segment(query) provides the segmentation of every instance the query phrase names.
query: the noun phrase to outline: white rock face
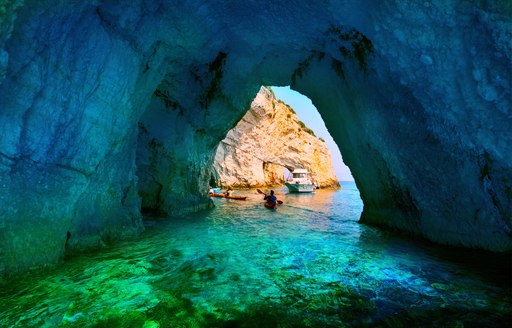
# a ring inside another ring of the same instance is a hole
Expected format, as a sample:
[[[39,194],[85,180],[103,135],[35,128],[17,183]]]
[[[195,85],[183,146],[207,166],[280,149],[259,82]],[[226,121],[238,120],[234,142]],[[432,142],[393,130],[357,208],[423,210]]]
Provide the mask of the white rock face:
[[[134,235],[142,230],[140,206],[172,215],[206,207],[209,172],[217,145],[243,116],[261,85],[288,85],[313,100],[359,186],[364,205],[361,221],[394,227],[441,243],[500,251],[512,250],[512,94],[511,5],[503,1],[336,1],[160,1],[139,0],[119,3],[90,1],[61,2],[31,1],[3,1],[0,25],[0,270],[6,272],[56,262],[67,251],[98,246],[113,239]]]
[[[314,174],[315,181],[320,188],[339,188],[339,183],[333,170],[331,153],[323,141],[308,132],[308,128],[300,124],[299,118],[290,107],[276,99],[271,91],[266,88],[262,87],[251,104],[250,108],[244,116],[219,144],[214,161],[214,167],[224,185],[239,187],[254,187],[278,185],[284,183],[284,167],[291,171],[295,168],[305,168]]]

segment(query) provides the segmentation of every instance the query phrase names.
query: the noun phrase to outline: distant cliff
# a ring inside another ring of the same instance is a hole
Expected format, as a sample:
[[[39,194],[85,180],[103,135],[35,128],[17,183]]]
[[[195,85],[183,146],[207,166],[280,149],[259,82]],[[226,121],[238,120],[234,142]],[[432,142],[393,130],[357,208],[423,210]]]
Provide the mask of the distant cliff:
[[[291,171],[295,168],[305,168],[312,172],[316,182],[320,188],[339,188],[339,183],[333,169],[331,154],[323,141],[315,136],[313,132],[302,123],[291,107],[276,99],[271,91],[262,86],[246,114],[219,145],[215,156],[214,167],[223,185],[228,185],[244,187],[270,186],[284,184],[284,167]]]

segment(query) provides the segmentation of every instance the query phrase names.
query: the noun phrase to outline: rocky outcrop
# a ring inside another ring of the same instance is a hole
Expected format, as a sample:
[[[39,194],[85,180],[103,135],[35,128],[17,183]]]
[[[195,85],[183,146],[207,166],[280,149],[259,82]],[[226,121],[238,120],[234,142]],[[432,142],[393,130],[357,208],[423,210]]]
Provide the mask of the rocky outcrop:
[[[305,168],[312,173],[319,188],[339,188],[339,183],[333,170],[331,154],[324,142],[315,136],[313,132],[302,123],[291,107],[282,102],[277,100],[269,89],[262,87],[251,104],[249,110],[237,124],[220,143],[215,156],[214,167],[223,185],[227,185],[239,187],[253,187],[279,185],[284,183],[284,167],[290,171],[296,168]]]
[[[98,246],[115,239],[134,235],[142,231],[140,205],[172,215],[207,207],[210,170],[218,144],[243,116],[261,85],[287,85],[312,99],[358,185],[364,205],[361,221],[404,230],[439,243],[501,251],[512,251],[512,94],[511,5],[505,1],[305,1],[164,1],[142,0],[126,2],[96,1],[6,1],[0,5],[0,150],[0,270],[7,272],[54,263],[69,250]]]

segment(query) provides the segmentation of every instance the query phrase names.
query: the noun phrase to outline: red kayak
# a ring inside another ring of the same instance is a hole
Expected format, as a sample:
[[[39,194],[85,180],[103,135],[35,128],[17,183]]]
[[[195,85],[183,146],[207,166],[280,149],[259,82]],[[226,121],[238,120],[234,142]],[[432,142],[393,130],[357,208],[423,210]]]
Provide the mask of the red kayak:
[[[229,199],[242,200],[246,200],[247,197],[245,196],[227,196],[224,194],[220,194],[212,193],[214,194],[210,194],[210,196],[215,197],[220,197]]]
[[[269,209],[277,209],[278,205],[276,203],[270,202],[265,201],[264,204],[265,207]]]

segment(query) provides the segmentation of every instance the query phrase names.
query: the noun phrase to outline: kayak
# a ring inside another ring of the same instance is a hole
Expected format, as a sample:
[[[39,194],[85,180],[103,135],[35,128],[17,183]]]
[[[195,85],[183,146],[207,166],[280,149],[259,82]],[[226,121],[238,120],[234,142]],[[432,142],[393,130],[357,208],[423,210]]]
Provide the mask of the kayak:
[[[264,202],[264,206],[269,209],[277,209],[277,204],[272,202],[266,202],[268,201]]]
[[[245,196],[225,196],[225,198],[229,199],[242,200],[246,200],[247,197]]]
[[[210,196],[213,197],[223,197],[223,198],[227,196],[225,194],[211,193],[210,192]]]
[[[210,196],[215,197],[220,197],[230,199],[240,200],[244,200],[248,197],[244,196],[227,196],[224,194],[220,194],[212,193],[214,194],[210,194]]]

